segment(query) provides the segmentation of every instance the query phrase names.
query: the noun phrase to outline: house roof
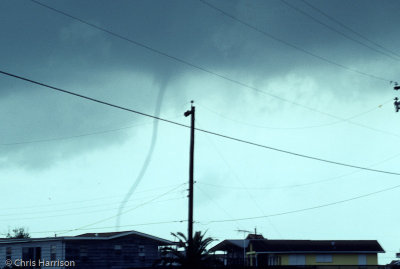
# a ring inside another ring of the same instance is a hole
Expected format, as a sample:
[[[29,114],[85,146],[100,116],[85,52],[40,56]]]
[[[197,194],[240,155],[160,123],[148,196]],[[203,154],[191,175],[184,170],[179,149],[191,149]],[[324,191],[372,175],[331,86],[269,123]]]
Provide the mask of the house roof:
[[[245,240],[245,245],[246,249],[250,243],[252,246],[252,250],[258,253],[305,253],[309,252],[328,253],[355,253],[353,252],[362,253],[383,253],[384,250],[376,240],[280,240],[258,239],[254,239],[252,240]],[[225,240],[212,248],[211,251],[218,251],[220,250],[225,251],[235,249],[243,249],[243,240]]]
[[[133,235],[143,237],[152,240],[157,241],[161,245],[170,245],[175,244],[171,241],[167,240],[154,236],[139,232],[135,231],[122,231],[124,232],[119,232],[97,233],[87,233],[75,236],[61,237],[56,237],[34,238],[28,238],[18,239],[8,238],[0,239],[0,244],[21,243],[27,242],[42,241],[40,242],[47,241],[62,241],[85,240],[110,240],[126,236],[131,236]]]
[[[365,253],[372,252],[378,253],[379,252],[384,252],[383,248],[380,245],[376,240],[252,240],[251,242],[253,249],[253,251],[258,252],[327,252],[361,252]]]
[[[125,231],[123,232],[115,232],[99,233],[87,233],[74,236],[76,237],[109,237],[122,234],[127,232]]]
[[[400,260],[394,260],[389,264],[392,265],[400,265]]]
[[[125,231],[121,232],[117,232],[99,233],[87,233],[79,235],[72,237],[67,237],[64,239],[69,240],[109,240],[126,236],[134,235],[138,236],[157,241],[162,244],[165,245],[169,245],[173,244],[173,242],[158,237],[143,233],[135,231]]]
[[[230,240],[225,240],[219,243],[210,249],[211,252],[218,251],[225,251],[235,249],[243,249],[243,247],[247,248],[250,240],[240,240],[232,239]]]

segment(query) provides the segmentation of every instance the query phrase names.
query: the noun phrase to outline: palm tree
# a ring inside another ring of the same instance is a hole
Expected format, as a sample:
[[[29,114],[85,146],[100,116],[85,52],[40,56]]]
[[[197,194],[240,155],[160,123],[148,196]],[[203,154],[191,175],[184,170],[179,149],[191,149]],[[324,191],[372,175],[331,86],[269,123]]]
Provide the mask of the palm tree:
[[[205,238],[205,233],[202,234],[199,230],[193,235],[193,242],[192,247],[193,248],[189,249],[188,239],[184,234],[180,232],[176,233],[171,233],[177,240],[176,246],[167,246],[162,249],[161,265],[166,266],[179,266],[182,268],[189,268],[193,269],[200,268],[209,268],[219,264],[215,257],[207,249],[210,243],[216,240],[209,237]]]

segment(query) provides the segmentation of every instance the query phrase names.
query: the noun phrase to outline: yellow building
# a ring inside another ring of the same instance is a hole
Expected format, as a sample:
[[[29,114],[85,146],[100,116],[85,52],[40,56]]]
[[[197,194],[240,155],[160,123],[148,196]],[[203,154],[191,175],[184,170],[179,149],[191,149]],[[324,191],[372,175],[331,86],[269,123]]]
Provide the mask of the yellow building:
[[[366,268],[370,267],[372,268],[378,265],[377,253],[385,253],[380,244],[375,240],[271,240],[262,238],[252,239],[248,237],[246,240],[226,240],[213,247],[213,251],[223,251],[224,262],[226,265],[235,264],[241,264],[245,263],[249,266],[287,266],[291,265],[304,266],[329,266],[333,269],[336,266],[354,266]]]

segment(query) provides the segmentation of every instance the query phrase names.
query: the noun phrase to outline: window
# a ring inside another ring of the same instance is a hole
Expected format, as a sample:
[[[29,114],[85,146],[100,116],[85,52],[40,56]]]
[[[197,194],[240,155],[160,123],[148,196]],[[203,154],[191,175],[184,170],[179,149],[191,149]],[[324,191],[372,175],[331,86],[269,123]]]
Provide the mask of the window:
[[[145,246],[143,245],[139,245],[138,248],[138,252],[139,260],[140,262],[144,262],[146,261]]]
[[[41,253],[42,253],[41,247],[22,247],[22,260],[27,261],[33,261],[37,264],[39,264],[39,262],[42,257]]]
[[[305,255],[301,255],[296,254],[292,255],[289,255],[289,265],[305,265]]]
[[[268,265],[281,265],[281,257],[279,256],[269,256],[268,259]]]
[[[114,251],[116,255],[121,255],[122,251],[122,246],[120,245],[114,245]]]
[[[145,249],[144,245],[139,245],[138,249],[139,255],[139,256],[144,257],[145,255]]]
[[[6,250],[6,259],[7,259],[11,260],[12,258],[12,248],[11,247],[7,247]]]
[[[358,265],[367,265],[367,256],[365,254],[362,254],[358,255]]]
[[[51,245],[50,248],[50,259],[51,261],[55,261],[56,259],[56,245]]]
[[[26,261],[33,260],[31,261],[35,260],[34,247],[23,247],[22,250],[22,260]]]
[[[332,263],[332,255],[328,254],[317,254],[316,257],[316,262],[319,263]]]

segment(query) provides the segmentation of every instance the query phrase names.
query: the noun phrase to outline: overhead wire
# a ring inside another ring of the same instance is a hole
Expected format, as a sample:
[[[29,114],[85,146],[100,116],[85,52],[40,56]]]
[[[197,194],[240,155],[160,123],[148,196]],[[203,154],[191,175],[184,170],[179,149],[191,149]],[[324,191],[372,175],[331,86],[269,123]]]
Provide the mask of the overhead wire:
[[[173,220],[171,221],[167,221],[151,222],[136,224],[124,225],[120,225],[120,227],[133,227],[138,226],[157,225],[163,224],[182,223],[188,221],[186,220]],[[78,229],[74,229],[74,231],[96,230],[103,229],[115,229],[115,226],[107,226],[105,227],[95,227]],[[62,233],[67,232],[72,230],[68,229],[63,230],[45,231],[38,231],[28,232],[33,234],[36,233]]]
[[[324,179],[316,180],[308,182],[292,184],[280,186],[273,186],[267,187],[259,186],[255,187],[237,186],[217,184],[199,181],[198,184],[205,185],[218,188],[231,189],[243,191],[247,190],[256,191],[274,190],[279,189],[288,189],[301,187],[313,185],[328,182],[347,177],[354,174],[359,173],[363,170],[356,170],[349,173],[342,174],[337,176],[331,177]],[[383,160],[370,165],[369,168],[376,166],[396,158],[400,156],[400,154],[396,154],[392,156]]]
[[[213,203],[221,210],[230,218],[233,218],[233,216],[222,206],[210,195],[204,190],[200,187],[196,185],[196,190],[200,190],[201,193],[209,199],[207,200]],[[239,228],[240,226],[239,222],[237,222],[236,220],[236,224]],[[197,182],[198,181],[194,182],[197,183]]]
[[[17,216],[26,215],[38,215],[44,213],[53,213],[56,211],[64,211],[62,212],[74,210],[76,214],[76,210],[78,210],[90,208],[95,208],[102,207],[102,210],[112,210],[109,208],[103,208],[106,206],[110,206],[118,204],[120,204],[120,202],[109,202],[105,203],[90,205],[81,205],[77,207],[66,207],[58,208],[54,209],[54,206],[52,209],[41,211],[33,211],[32,208],[38,208],[33,206],[31,207],[24,207],[14,208],[13,211],[15,213],[6,214],[2,213],[1,212],[0,217],[19,215]],[[129,200],[130,204],[139,201],[154,197],[154,195],[146,195],[148,196],[143,196],[133,199]],[[22,212],[15,209],[29,209],[29,212]],[[1,209],[3,212],[7,210]],[[179,191],[174,191],[179,193],[181,192]],[[99,212],[97,211],[90,211],[93,212]],[[181,184],[177,186],[181,186],[183,184]],[[83,213],[87,212],[89,211],[83,211],[85,212]],[[180,198],[182,197],[177,197]],[[111,208],[114,209],[116,208]],[[5,220],[0,220],[3,221]]]
[[[105,196],[89,199],[80,200],[76,200],[65,202],[61,202],[55,203],[51,202],[50,204],[39,204],[28,206],[24,205],[23,207],[14,207],[0,208],[0,210],[4,211],[8,210],[25,209],[37,208],[46,207],[52,207],[60,205],[64,206],[65,205],[74,204],[78,203],[82,205],[82,203],[87,202],[91,202],[100,200],[103,201],[109,199],[120,199],[120,195],[114,195],[112,196]],[[182,185],[183,184],[188,184],[186,183],[179,183],[181,184],[177,184],[162,186],[156,187],[154,188],[137,191],[137,193],[141,193],[150,192],[156,190],[168,188]],[[146,198],[150,196],[145,197]]]
[[[245,185],[244,184],[239,178],[235,172],[235,171],[229,164],[223,155],[211,139],[208,139],[209,143],[213,146],[213,148],[217,153],[223,161],[229,170],[233,175],[235,180],[244,188],[245,188]],[[265,215],[264,211],[256,199],[252,194],[251,192],[245,189],[246,192],[250,199],[256,207],[261,213],[261,214]],[[273,229],[279,236],[280,238],[284,238],[283,237],[279,231],[273,223],[269,218],[267,218],[268,222]]]
[[[207,1],[203,0],[198,0],[202,3],[209,7],[232,19],[243,25],[256,31],[271,39],[302,52],[311,56],[318,59],[336,66],[349,71],[365,76],[379,80],[389,82],[394,81],[389,79],[378,76],[354,69],[321,56],[288,42],[273,35],[247,22],[242,19],[240,19],[233,15],[212,4]]]
[[[236,123],[246,125],[252,127],[264,129],[277,130],[298,130],[316,128],[324,127],[334,125],[342,122],[346,122],[350,120],[364,115],[376,110],[386,104],[392,101],[391,99],[386,101],[378,106],[352,116],[345,119],[329,123],[314,125],[295,127],[277,127],[261,125],[254,124],[242,121],[228,117],[202,104],[197,103],[197,105],[214,114],[220,117]],[[58,141],[66,140],[85,137],[95,135],[99,135],[122,131],[134,128],[134,127],[152,124],[152,121],[147,123],[142,123],[123,127],[94,132],[84,133],[75,135],[55,137],[49,138],[19,141],[4,143],[0,143],[0,146],[13,146],[30,144],[39,143],[44,143]],[[175,119],[179,117],[175,117],[171,119]]]
[[[389,54],[385,52],[378,50],[373,47],[372,47],[365,43],[353,38],[350,36],[344,33],[325,23],[316,18],[310,14],[284,0],[279,0],[284,4],[300,13],[314,21],[320,24],[334,32],[344,37],[349,40],[354,42],[371,50],[382,55],[384,55],[391,59],[396,61],[400,61],[400,59],[396,58]]]
[[[269,146],[264,145],[259,143],[253,142],[247,140],[234,137],[203,129],[195,128],[199,132],[216,136],[230,140],[266,149],[272,150],[278,152],[287,154],[308,159],[327,163],[337,165],[358,169],[374,172],[395,175],[400,175],[400,173],[388,171],[373,169],[356,165],[354,165],[336,161],[333,161],[321,158],[289,151]],[[130,112],[155,119],[175,125],[181,127],[190,128],[190,126],[173,121],[158,117],[152,115],[128,108],[97,99],[73,92],[39,82],[26,78],[13,74],[0,70],[0,73],[9,76],[51,89],[67,94],[68,94],[91,101]]]
[[[95,135],[100,135],[109,133],[113,132],[117,132],[133,128],[138,126],[149,125],[153,123],[154,122],[148,122],[144,123],[140,123],[132,125],[122,127],[118,128],[110,129],[94,132],[84,133],[73,135],[48,138],[31,140],[19,141],[4,143],[0,143],[0,146],[11,146],[28,144],[37,143],[53,142],[56,141],[73,139],[78,138]],[[176,119],[181,116],[177,116],[175,117],[169,119]],[[189,103],[191,102],[186,102],[185,105]]]
[[[13,142],[4,143],[0,143],[0,146],[12,146],[29,144],[38,143],[42,143],[66,140],[78,138],[95,135],[100,135],[109,133],[122,131],[136,127],[146,125],[152,124],[152,122],[147,122],[149,123],[143,123],[117,128],[104,130],[95,132],[91,132],[73,135],[48,138],[42,139],[29,140]],[[176,120],[177,117],[172,118]]]
[[[220,117],[239,124],[245,125],[256,128],[274,130],[299,130],[317,128],[329,126],[344,122],[347,122],[351,120],[362,116],[372,112],[380,108],[390,102],[392,102],[392,99],[389,99],[378,105],[370,109],[356,114],[347,118],[343,118],[342,120],[334,121],[335,122],[326,123],[315,125],[302,126],[296,127],[277,127],[271,126],[261,125],[250,123],[229,117],[225,116],[225,115],[214,110],[200,103],[196,102],[196,105]]]
[[[351,28],[337,19],[330,15],[314,5],[305,0],[301,0],[302,2],[319,13],[326,17],[332,21],[338,24],[349,31],[361,38],[382,49],[389,53],[390,53],[397,57],[400,57],[400,54],[399,54],[376,42],[366,37],[366,36]]]
[[[185,184],[181,184],[181,185],[170,190],[147,201],[140,204],[135,207],[128,209],[130,210],[125,210],[109,217],[103,218],[99,220],[86,225],[81,226],[77,228],[73,229],[63,232],[63,234],[71,232],[82,229],[93,226],[97,224],[105,222],[112,219],[116,218],[121,215],[131,212],[136,209],[143,206],[148,204],[174,191]]]
[[[183,127],[189,127],[175,122],[164,120],[166,119],[158,118],[156,119],[161,120],[162,120],[167,122],[182,126]],[[220,136],[221,135],[211,132],[199,129],[196,129],[199,131]],[[362,167],[351,166],[350,167],[356,168],[360,168]],[[37,2],[38,1],[30,0],[39,4],[42,4]],[[145,113],[140,113],[144,116],[146,116]],[[83,97],[80,95],[75,95],[81,97]],[[118,107],[121,109],[122,109],[122,107]],[[233,139],[239,141],[241,140]],[[297,154],[299,156],[303,156],[298,154]],[[338,164],[339,163],[333,162],[334,163]],[[378,170],[373,170],[376,171],[380,171]],[[394,174],[398,174],[396,173],[391,173]],[[313,159],[317,159],[319,158],[315,158]],[[365,170],[369,170],[371,169],[367,169]],[[229,138],[227,137],[225,137],[225,138]],[[105,104],[107,103],[102,103]],[[376,76],[375,78],[377,78]],[[87,97],[86,99],[88,99]],[[116,107],[115,105],[114,107]],[[243,140],[242,142],[244,142]],[[347,166],[349,166],[348,164]],[[381,170],[380,172],[382,172]]]
[[[140,124],[124,127],[106,130],[96,132],[92,132],[74,135],[69,136],[65,136],[49,138],[42,139],[30,140],[14,142],[4,143],[0,143],[0,146],[9,146],[22,145],[36,143],[41,143],[57,141],[63,140],[67,140],[71,139],[84,137],[88,136],[105,134],[124,130],[143,125],[150,124],[152,123],[143,123],[141,124]]]
[[[118,217],[116,219],[116,229],[120,225],[121,217],[119,214],[123,211],[126,204],[131,197],[135,192],[140,183],[145,176],[152,159],[154,151],[156,147],[158,135],[158,126],[159,122],[157,119],[153,119],[153,125],[151,138],[149,147],[146,154],[142,165],[138,172],[137,176],[129,188],[122,200],[120,206],[118,210]],[[164,96],[167,89],[167,85],[168,79],[161,83],[157,96],[156,105],[154,112],[154,116],[160,116],[162,103],[163,103]]]
[[[383,189],[373,192],[357,196],[352,197],[347,199],[337,201],[304,208],[287,211],[270,214],[261,216],[245,217],[242,218],[228,219],[215,220],[207,221],[200,222],[200,224],[207,225],[215,223],[219,223],[228,222],[249,220],[266,218],[273,217],[303,212],[317,209],[331,206],[344,203],[374,195],[385,192],[390,191],[394,189],[400,188],[400,184],[387,188]]]
[[[83,215],[88,216],[86,215],[94,214],[111,211],[115,211],[119,207],[114,207],[110,208],[105,208],[97,210],[86,211],[69,213],[62,214],[44,215],[38,215],[43,213],[45,212],[32,212],[32,214],[36,216],[32,217],[23,217],[19,216],[19,213],[9,214],[3,214],[1,215],[2,219],[1,218],[0,222],[5,222],[26,220],[47,219],[52,218],[56,218],[70,216],[78,216]],[[181,200],[186,197],[184,196],[181,197],[166,199],[158,201],[152,201],[151,203],[141,204],[139,205],[141,206],[134,206],[128,207],[128,209],[133,210],[146,205],[154,203],[163,203],[176,200]],[[13,216],[17,215],[18,217],[12,218],[5,218],[3,217]],[[49,212],[55,212],[53,211],[46,211]]]
[[[278,100],[292,104],[317,113],[341,120],[343,119],[332,114],[319,110],[285,98],[269,92],[263,91],[253,86],[247,84],[240,81],[215,72],[177,57],[164,52],[132,39],[121,35],[105,28],[92,23],[55,8],[42,3],[36,0],[30,0],[34,3],[60,14],[80,22],[88,26],[89,26],[118,38],[126,41],[150,51],[196,69],[220,78],[256,92],[269,96]],[[350,68],[332,61],[303,49],[297,46],[275,37],[251,25],[216,7],[205,1],[201,0],[201,2],[231,18],[273,39],[312,56],[324,61],[356,73],[372,78],[389,82],[394,81],[363,72]],[[384,133],[390,135],[399,136],[390,132],[380,130],[361,124],[349,121],[351,124],[378,132]]]

